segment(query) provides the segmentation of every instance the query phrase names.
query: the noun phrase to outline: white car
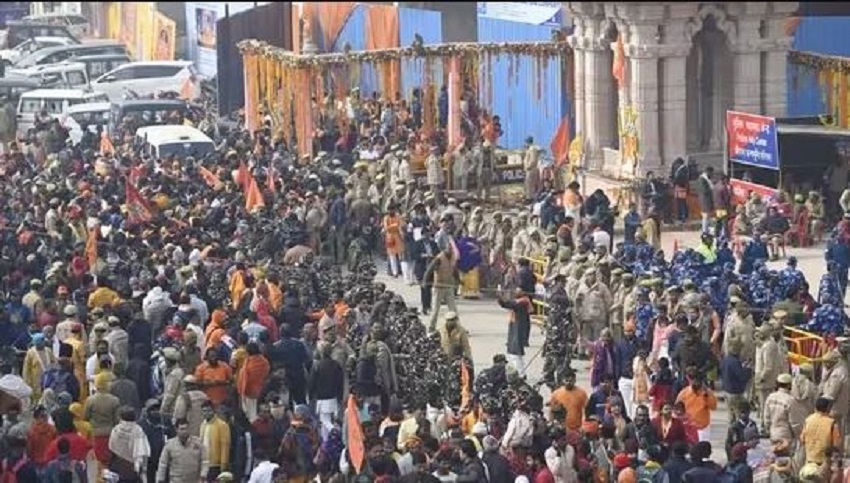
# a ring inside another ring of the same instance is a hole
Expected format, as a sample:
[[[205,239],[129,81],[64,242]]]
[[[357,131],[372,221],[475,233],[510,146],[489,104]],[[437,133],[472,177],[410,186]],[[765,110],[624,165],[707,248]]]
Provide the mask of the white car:
[[[200,88],[193,64],[189,61],[144,61],[124,64],[92,81],[91,86],[94,91],[105,93],[111,101],[121,100],[128,89],[139,96],[148,96],[164,91],[180,92],[188,84],[192,89],[192,98],[198,97]]]
[[[84,15],[57,12],[53,13],[47,13],[39,15],[26,16],[23,20],[28,21],[42,23],[48,23],[54,25],[61,25],[67,27],[70,32],[78,38],[84,38],[89,36],[90,32],[90,22]]]
[[[0,50],[0,60],[8,64],[13,64],[25,56],[44,48],[49,47],[70,45],[78,42],[73,39],[65,37],[35,37],[25,41],[14,48],[8,49]]]

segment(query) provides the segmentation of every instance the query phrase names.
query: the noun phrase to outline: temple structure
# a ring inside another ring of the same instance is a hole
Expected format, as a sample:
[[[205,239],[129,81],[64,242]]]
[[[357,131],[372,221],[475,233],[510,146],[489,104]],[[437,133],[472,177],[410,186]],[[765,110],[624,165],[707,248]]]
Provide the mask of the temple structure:
[[[798,2],[638,2],[634,3],[570,2],[565,5],[574,24],[574,34],[568,39],[575,53],[574,101],[576,132],[584,142],[583,166],[587,185],[622,185],[623,181],[642,177],[650,170],[665,176],[674,158],[690,156],[702,164],[721,165],[724,146],[725,112],[731,110],[780,117],[786,114],[787,54],[793,39],[786,30],[787,19],[797,10]]]

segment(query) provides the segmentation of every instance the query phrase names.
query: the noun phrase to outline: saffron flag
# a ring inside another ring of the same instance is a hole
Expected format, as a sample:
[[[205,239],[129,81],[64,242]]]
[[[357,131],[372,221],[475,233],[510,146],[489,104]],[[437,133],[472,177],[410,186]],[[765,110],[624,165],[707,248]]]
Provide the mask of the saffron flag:
[[[564,117],[561,122],[550,144],[550,148],[555,165],[559,166],[568,160],[569,153],[570,140],[569,137],[569,122],[567,117]]]
[[[249,174],[248,184],[248,188],[245,194],[246,202],[246,211],[250,213],[265,206],[263,196],[255,179]]]
[[[194,99],[194,85],[191,76],[187,76],[184,80],[181,85],[179,95],[182,100],[190,101],[190,100]]]
[[[235,182],[241,187],[243,191],[247,191],[250,173],[249,172],[247,166],[244,161],[240,161],[239,167],[237,172]]]
[[[236,270],[233,274],[229,286],[229,290],[231,298],[231,302],[234,310],[238,310],[241,301],[242,295],[246,288],[244,276],[241,270]]]
[[[202,177],[209,187],[216,189],[221,185],[220,179],[212,172],[206,168],[202,166],[199,167],[199,172]]]
[[[94,271],[96,264],[98,255],[97,248],[97,243],[98,233],[100,229],[99,226],[94,226],[89,230],[85,246],[85,250],[86,258],[90,271]]]
[[[469,409],[469,404],[471,400],[471,384],[469,370],[465,359],[461,359],[461,410],[465,409]]]
[[[620,89],[624,88],[626,79],[626,68],[625,49],[622,37],[620,34],[617,39],[613,60],[612,73],[617,82]]]
[[[106,132],[103,132],[101,136],[100,143],[100,154],[105,155],[110,154],[116,152],[113,144]]]
[[[347,434],[347,444],[350,460],[358,475],[361,471],[365,460],[365,452],[364,435],[360,421],[358,409],[352,394],[348,398],[346,414]]]
[[[127,210],[127,222],[132,225],[148,222],[152,217],[152,211],[148,202],[128,178],[125,184],[125,202]]]
[[[270,166],[268,170],[267,177],[267,188],[270,192],[274,193],[276,192],[275,177],[275,171],[273,166]]]

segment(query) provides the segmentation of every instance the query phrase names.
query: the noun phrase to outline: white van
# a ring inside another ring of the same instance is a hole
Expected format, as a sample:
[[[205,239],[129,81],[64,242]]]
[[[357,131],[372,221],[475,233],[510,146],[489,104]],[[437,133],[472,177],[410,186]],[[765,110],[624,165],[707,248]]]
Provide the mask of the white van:
[[[171,156],[181,159],[191,156],[197,159],[215,151],[215,143],[210,137],[194,127],[181,125],[155,125],[139,128],[136,132],[136,143],[142,146],[142,153],[156,159],[162,159]]]
[[[24,76],[39,81],[44,88],[84,89],[89,87],[89,79],[85,63],[66,61],[61,63],[36,66],[26,69],[9,69],[11,74]]]
[[[107,102],[94,102],[90,103],[79,104],[68,107],[60,121],[63,126],[68,130],[69,136],[75,146],[79,144],[84,133],[83,126],[87,126],[89,131],[96,135],[98,125],[105,133],[108,123],[111,104]]]
[[[17,136],[24,137],[36,124],[36,118],[43,109],[50,118],[56,119],[67,111],[70,106],[80,104],[96,102],[108,102],[108,97],[103,94],[76,89],[39,89],[23,93],[18,101],[17,116]]]

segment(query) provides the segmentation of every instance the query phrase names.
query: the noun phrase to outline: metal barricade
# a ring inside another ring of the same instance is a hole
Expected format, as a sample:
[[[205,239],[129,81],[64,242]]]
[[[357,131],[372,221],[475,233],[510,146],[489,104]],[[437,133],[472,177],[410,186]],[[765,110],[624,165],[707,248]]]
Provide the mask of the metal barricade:
[[[549,306],[547,302],[539,298],[533,298],[532,301],[532,310],[530,318],[532,324],[543,327],[546,323],[546,319],[548,312],[548,308]]]
[[[811,363],[815,368],[815,374],[819,373],[819,368],[825,354],[830,350],[830,346],[824,338],[814,333],[809,332],[790,326],[784,326],[783,331],[783,337],[786,342],[788,350],[788,359],[792,367],[798,366],[803,363]]]

